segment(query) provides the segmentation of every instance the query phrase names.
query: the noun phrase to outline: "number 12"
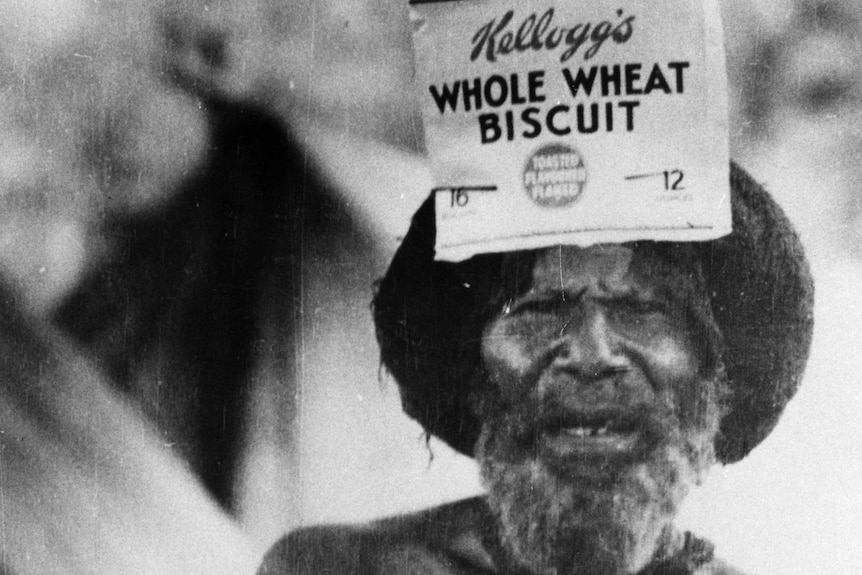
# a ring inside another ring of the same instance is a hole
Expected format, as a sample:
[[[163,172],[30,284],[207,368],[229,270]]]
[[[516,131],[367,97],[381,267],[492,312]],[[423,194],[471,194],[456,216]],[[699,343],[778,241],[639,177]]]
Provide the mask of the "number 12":
[[[662,173],[664,177],[665,190],[684,190],[685,188],[681,184],[684,177],[684,173],[678,169],[670,171],[665,170]]]

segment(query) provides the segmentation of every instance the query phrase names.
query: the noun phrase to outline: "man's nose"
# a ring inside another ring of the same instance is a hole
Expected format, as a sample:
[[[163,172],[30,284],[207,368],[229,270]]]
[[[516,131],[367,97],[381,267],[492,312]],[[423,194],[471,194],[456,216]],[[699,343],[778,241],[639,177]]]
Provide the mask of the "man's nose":
[[[553,345],[553,368],[565,371],[585,382],[591,382],[603,379],[628,370],[630,366],[629,359],[622,349],[620,337],[613,329],[603,309],[590,309],[574,315],[564,322]]]

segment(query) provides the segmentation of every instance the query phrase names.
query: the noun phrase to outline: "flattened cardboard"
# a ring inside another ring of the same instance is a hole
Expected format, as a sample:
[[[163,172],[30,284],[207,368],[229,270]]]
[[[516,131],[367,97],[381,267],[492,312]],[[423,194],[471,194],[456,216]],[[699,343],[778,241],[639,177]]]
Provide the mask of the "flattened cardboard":
[[[675,0],[658,4],[647,0],[568,2],[536,1],[527,5],[495,0],[425,0],[411,3],[417,81],[435,184],[437,216],[437,259],[458,261],[479,253],[537,248],[561,243],[582,245],[639,240],[692,241],[714,239],[730,232],[726,77],[718,3]]]

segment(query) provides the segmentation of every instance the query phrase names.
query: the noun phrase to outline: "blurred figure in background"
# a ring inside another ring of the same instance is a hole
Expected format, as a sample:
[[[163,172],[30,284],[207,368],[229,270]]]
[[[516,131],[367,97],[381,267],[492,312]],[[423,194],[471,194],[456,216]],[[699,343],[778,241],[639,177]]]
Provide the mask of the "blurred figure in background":
[[[227,65],[225,32],[205,18],[206,5],[190,2],[182,10],[111,3],[2,2],[3,86],[0,163],[3,320],[1,325],[3,415],[0,421],[4,573],[233,573],[254,570],[259,552],[228,515],[243,390],[260,338],[253,328],[262,291],[288,287],[292,274],[272,274],[287,284],[263,286],[262,267],[293,264],[290,256],[279,258],[274,229],[283,226],[285,236],[295,230],[286,203],[296,160],[281,122],[240,101],[219,74]],[[63,334],[44,323],[52,315]]]
[[[335,197],[306,148],[295,145],[287,128],[296,101],[329,101],[311,89],[312,76],[331,82],[350,66],[351,51],[323,74],[302,60],[314,52],[317,8],[309,4],[290,14],[277,2],[214,3],[192,0],[181,4],[71,3],[2,3],[4,86],[0,187],[6,208],[0,230],[5,308],[0,343],[6,347],[2,389],[8,410],[0,421],[3,478],[4,568],[13,573],[254,572],[263,543],[304,520],[303,501],[321,499],[316,490],[303,496],[303,469],[303,450],[318,452],[302,425],[304,387],[358,377],[355,364],[363,362],[368,387],[376,393],[376,354],[367,310],[371,286],[387,260],[377,243],[390,233],[375,229],[350,202],[351,195]],[[389,153],[387,181],[404,182],[398,153]],[[329,19],[319,40],[330,45],[343,26],[333,27],[331,6],[322,9]],[[334,373],[329,362],[313,361],[334,344],[343,363]],[[379,199],[380,177],[364,184],[371,200]],[[381,99],[370,97],[359,110],[376,110]],[[404,440],[421,445],[418,428]],[[385,133],[386,127],[369,129],[364,136]],[[427,185],[404,185],[422,195]],[[349,37],[336,43],[336,52],[352,42]],[[334,483],[357,485],[353,475]],[[373,64],[384,71],[384,57]]]
[[[804,230],[810,251],[821,259],[859,258],[862,253],[862,208],[860,193],[862,186],[862,50],[858,40],[862,30],[862,5],[846,0],[780,0],[761,6],[761,25],[749,39],[746,78],[740,85],[745,133],[739,144],[752,169],[774,184],[775,190],[788,190],[781,199]]]

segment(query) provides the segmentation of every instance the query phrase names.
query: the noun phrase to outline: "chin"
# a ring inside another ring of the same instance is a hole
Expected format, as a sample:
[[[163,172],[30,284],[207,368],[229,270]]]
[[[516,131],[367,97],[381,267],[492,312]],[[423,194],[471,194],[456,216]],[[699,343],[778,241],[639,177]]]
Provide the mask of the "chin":
[[[565,575],[635,574],[668,546],[673,535],[672,522],[682,501],[693,487],[699,484],[715,459],[712,446],[715,431],[675,433],[639,459],[609,468],[596,459],[579,466],[562,466],[540,454],[538,450],[526,451],[504,438],[505,425],[486,424],[483,428],[476,451],[490,506],[496,518],[501,542],[508,561],[528,573]]]

